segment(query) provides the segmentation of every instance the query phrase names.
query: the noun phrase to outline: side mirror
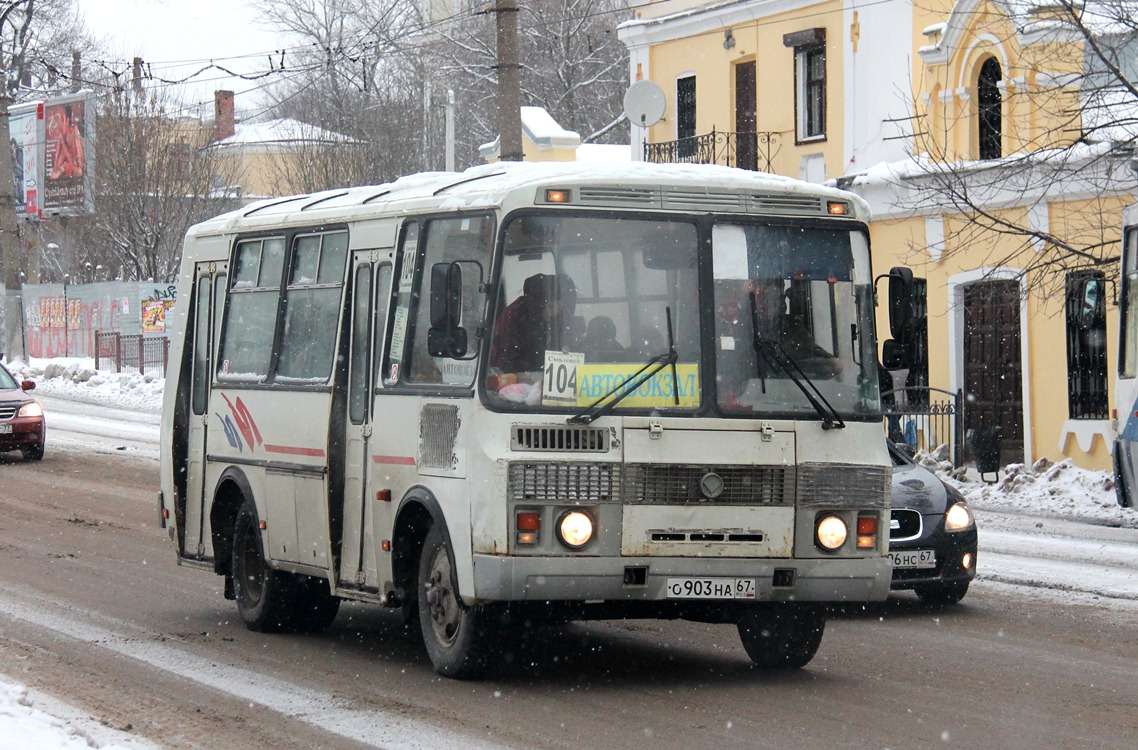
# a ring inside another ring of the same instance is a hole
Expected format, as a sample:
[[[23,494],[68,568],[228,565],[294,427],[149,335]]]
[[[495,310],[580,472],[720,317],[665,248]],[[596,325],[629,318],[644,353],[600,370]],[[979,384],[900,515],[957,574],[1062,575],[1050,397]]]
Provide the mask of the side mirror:
[[[905,345],[895,339],[888,339],[882,343],[881,365],[888,371],[893,371],[903,369],[908,366],[908,359]]]
[[[427,340],[429,354],[436,357],[461,358],[467,354],[467,334],[465,329],[460,326],[462,303],[462,273],[458,262],[434,264],[431,269],[430,300],[430,327]]]
[[[912,325],[915,314],[915,306],[913,276],[911,269],[903,267],[893,267],[888,274],[889,286],[889,324],[891,336],[895,339],[906,340],[908,330]]]
[[[29,391],[35,389],[36,385],[34,381],[30,380],[23,380],[20,384],[20,388],[24,391]]]

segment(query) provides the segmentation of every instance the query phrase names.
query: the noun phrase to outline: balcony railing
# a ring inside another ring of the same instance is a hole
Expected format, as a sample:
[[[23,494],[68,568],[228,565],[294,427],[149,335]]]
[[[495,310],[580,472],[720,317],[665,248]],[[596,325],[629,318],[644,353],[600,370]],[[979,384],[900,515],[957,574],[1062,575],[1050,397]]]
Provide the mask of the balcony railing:
[[[713,129],[710,133],[671,141],[645,144],[645,160],[654,163],[673,163],[716,164],[769,173],[773,172],[772,163],[780,148],[780,133],[770,131],[748,132],[718,132]]]

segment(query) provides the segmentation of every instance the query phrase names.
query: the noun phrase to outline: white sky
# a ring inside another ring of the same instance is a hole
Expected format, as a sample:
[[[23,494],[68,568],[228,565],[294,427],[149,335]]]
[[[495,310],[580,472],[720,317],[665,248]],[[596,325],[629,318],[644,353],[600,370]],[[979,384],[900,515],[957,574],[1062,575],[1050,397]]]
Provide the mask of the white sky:
[[[281,39],[259,22],[247,0],[76,0],[76,4],[85,17],[88,30],[94,37],[107,40],[114,60],[127,64],[135,56],[140,56],[150,67],[153,75],[169,80],[181,80],[213,61],[222,66],[245,75],[263,72],[268,69],[269,54],[285,45]],[[183,89],[185,102],[212,102],[214,90],[227,89],[250,94],[237,97],[237,107],[242,110],[254,106],[255,90],[267,80],[249,81],[228,77],[220,71],[212,70],[197,77]]]

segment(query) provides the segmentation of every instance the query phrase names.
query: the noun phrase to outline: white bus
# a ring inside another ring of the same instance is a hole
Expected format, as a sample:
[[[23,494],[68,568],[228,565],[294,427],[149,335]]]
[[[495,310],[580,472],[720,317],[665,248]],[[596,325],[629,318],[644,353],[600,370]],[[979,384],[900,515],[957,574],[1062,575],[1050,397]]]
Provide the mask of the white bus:
[[[1116,495],[1120,506],[1138,508],[1138,203],[1123,209],[1122,250],[1117,294],[1120,307],[1117,376],[1115,380],[1114,405],[1114,422],[1117,435],[1113,449]],[[1106,298],[1103,279],[1092,279],[1085,280],[1083,289],[1079,297],[1082,302],[1080,309],[1091,311]]]
[[[750,659],[767,668],[801,667],[820,646],[827,602],[883,600],[889,591],[888,514],[890,463],[883,438],[866,208],[851,193],[717,166],[504,164],[406,177],[389,184],[264,201],[193,227],[186,237],[164,405],[160,508],[181,563],[224,575],[224,591],[251,630],[319,630],[330,625],[343,598],[401,607],[406,618],[418,618],[432,666],[444,676],[473,677],[486,667],[496,633],[509,622],[609,618],[680,618],[736,624]]]

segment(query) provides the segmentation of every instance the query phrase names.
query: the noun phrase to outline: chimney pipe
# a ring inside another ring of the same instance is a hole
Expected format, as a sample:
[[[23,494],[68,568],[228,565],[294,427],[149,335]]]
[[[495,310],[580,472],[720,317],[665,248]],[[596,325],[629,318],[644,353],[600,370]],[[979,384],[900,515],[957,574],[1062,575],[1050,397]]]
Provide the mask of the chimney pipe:
[[[234,92],[223,90],[215,91],[215,117],[214,140],[219,141],[234,135],[235,131],[234,98]]]

